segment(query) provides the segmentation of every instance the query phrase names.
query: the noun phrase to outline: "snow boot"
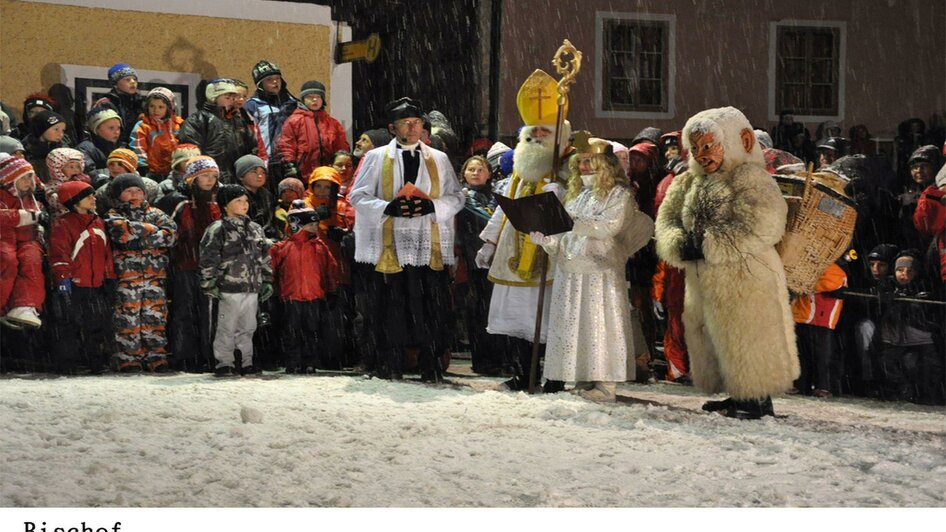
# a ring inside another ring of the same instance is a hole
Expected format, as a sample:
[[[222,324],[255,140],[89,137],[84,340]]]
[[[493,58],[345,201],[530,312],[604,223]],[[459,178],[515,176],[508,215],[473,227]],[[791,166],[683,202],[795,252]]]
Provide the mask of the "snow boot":
[[[546,380],[542,388],[542,393],[549,394],[563,392],[565,389],[565,385],[564,381],[550,380]]]
[[[734,401],[730,398],[725,399],[717,401],[709,401],[705,402],[702,406],[702,410],[709,412],[714,412],[729,409],[732,405]]]
[[[223,378],[224,377],[228,377],[235,376],[236,374],[232,366],[224,366],[215,368],[214,372],[214,376]]]
[[[733,400],[731,406],[724,414],[725,416],[739,419],[759,419],[765,416],[774,416],[774,410],[770,396],[763,399],[752,399],[744,401]]]
[[[594,389],[579,391],[579,396],[585,399],[597,402],[616,402],[616,382],[595,382]]]
[[[5,316],[5,320],[21,326],[25,326],[33,328],[38,328],[42,325],[42,321],[40,320],[38,311],[34,308],[30,307],[17,307],[10,310]]]

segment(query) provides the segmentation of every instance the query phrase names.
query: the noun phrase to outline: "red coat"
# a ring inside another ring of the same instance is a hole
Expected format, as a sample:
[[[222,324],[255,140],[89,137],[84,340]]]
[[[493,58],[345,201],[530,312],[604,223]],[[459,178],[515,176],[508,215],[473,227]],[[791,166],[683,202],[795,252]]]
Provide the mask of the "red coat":
[[[324,241],[315,234],[304,231],[298,231],[287,239],[276,243],[269,249],[273,267],[274,281],[279,285],[279,295],[283,301],[311,301],[324,299],[328,293],[336,291],[338,279],[337,264]]]
[[[177,226],[177,241],[172,251],[172,264],[175,271],[199,271],[199,253],[201,240],[208,226],[214,221],[220,219],[221,215],[220,208],[216,202],[211,201],[206,204],[206,209],[196,210],[194,201],[188,200],[180,203],[174,210],[173,219]]]
[[[300,171],[300,179],[307,184],[309,177],[314,169],[320,166],[331,166],[333,153],[340,150],[350,150],[345,131],[340,122],[323,110],[314,112],[299,106],[283,125],[282,131],[277,143],[277,149],[284,161],[295,162]]]
[[[940,259],[941,280],[946,281],[946,206],[943,202],[946,191],[940,190],[934,185],[929,185],[922,193],[918,201],[913,219],[916,229],[921,233],[935,237]]]
[[[23,209],[38,212],[42,209],[31,195],[24,206],[24,200],[5,189],[0,189],[0,243],[15,247],[17,243],[37,240],[38,233],[36,224],[17,227],[20,221],[19,210]]]
[[[49,242],[48,258],[55,282],[71,278],[75,286],[89,288],[101,287],[106,278],[112,279],[116,278],[111,248],[103,220],[98,215],[82,214],[72,211],[57,218],[52,225]]]

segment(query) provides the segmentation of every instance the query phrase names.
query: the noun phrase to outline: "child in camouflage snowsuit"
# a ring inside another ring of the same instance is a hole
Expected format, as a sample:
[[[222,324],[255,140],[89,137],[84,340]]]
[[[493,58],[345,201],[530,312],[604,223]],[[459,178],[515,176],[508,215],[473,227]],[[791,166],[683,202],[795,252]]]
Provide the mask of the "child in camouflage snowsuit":
[[[253,366],[253,337],[257,324],[256,318],[259,303],[266,301],[273,293],[272,266],[268,251],[271,244],[264,235],[262,227],[248,218],[249,200],[246,189],[239,185],[221,185],[215,198],[224,216],[208,226],[201,240],[199,260],[202,290],[219,302],[217,324],[212,348],[216,361],[215,376],[226,376],[236,374],[234,350],[239,349],[241,353],[241,373],[245,375],[260,372]]]
[[[112,358],[113,369],[128,372],[144,369],[155,372],[168,370],[166,326],[168,314],[165,284],[170,249],[175,241],[177,228],[173,220],[160,210],[149,205],[145,198],[145,184],[138,174],[123,174],[115,178],[109,185],[110,196],[116,205],[106,215],[106,229],[113,246],[115,269],[118,276],[117,302],[115,308],[114,323],[117,351]]]

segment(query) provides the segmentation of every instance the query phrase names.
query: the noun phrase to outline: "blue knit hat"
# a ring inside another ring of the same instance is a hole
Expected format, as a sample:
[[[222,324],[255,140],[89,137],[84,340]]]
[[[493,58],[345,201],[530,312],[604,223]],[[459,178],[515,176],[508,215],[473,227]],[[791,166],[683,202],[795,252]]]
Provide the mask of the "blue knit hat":
[[[112,84],[117,84],[118,81],[125,77],[132,76],[138,78],[137,72],[129,64],[120,63],[112,66],[108,71],[108,77]]]

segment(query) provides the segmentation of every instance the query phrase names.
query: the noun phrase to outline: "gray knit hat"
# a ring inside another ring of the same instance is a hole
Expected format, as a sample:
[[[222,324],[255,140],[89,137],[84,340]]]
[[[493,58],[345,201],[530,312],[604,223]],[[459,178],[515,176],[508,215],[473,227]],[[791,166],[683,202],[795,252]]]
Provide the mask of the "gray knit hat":
[[[259,167],[265,170],[267,167],[266,163],[260,158],[254,155],[249,154],[241,157],[235,162],[235,174],[237,179],[241,179],[243,175],[252,170]]]
[[[12,155],[18,151],[25,152],[25,149],[21,142],[16,138],[4,135],[5,136],[0,136],[0,152],[6,153]]]

